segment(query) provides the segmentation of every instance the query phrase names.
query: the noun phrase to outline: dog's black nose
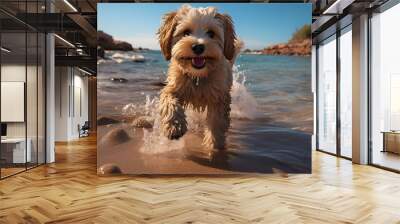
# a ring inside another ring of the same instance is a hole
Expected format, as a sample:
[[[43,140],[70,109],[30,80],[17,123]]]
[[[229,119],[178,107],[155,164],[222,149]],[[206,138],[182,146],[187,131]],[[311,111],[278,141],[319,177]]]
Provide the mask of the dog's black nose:
[[[202,44],[194,44],[193,46],[192,44],[192,49],[195,54],[199,55],[203,53],[205,48],[206,47]]]

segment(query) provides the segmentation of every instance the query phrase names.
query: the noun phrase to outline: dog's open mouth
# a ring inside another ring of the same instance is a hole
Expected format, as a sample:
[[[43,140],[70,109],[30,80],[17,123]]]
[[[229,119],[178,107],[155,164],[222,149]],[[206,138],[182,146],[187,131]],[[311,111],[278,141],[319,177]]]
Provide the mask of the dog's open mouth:
[[[201,69],[205,67],[206,63],[206,58],[204,57],[193,57],[191,60],[192,66],[197,69]]]
[[[181,57],[180,60],[185,60],[189,61],[190,59],[192,67],[196,68],[197,69],[201,69],[205,67],[207,62],[208,61],[213,59],[214,58],[203,56],[197,56],[193,57]]]

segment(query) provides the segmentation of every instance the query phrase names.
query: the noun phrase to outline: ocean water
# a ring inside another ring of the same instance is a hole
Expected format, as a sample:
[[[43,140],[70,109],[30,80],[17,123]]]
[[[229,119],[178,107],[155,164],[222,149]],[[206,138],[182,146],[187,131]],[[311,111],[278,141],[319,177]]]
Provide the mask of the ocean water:
[[[231,114],[232,124],[227,137],[227,151],[215,153],[212,159],[185,154],[185,158],[203,166],[238,172],[265,172],[269,173],[276,169],[293,173],[306,173],[311,171],[311,143],[313,104],[311,89],[311,57],[283,56],[253,55],[244,54],[238,57],[234,69],[234,83],[232,89],[232,110]],[[159,154],[179,151],[188,147],[183,140],[171,141],[165,138],[158,132],[157,107],[159,92],[163,86],[159,84],[165,81],[168,64],[159,51],[147,51],[139,53],[145,58],[145,62],[133,62],[132,58],[137,58],[138,53],[127,52],[106,52],[107,60],[98,60],[98,116],[119,117],[135,117],[145,115],[154,119],[155,123],[152,130],[143,130],[143,143],[139,151],[144,154]],[[187,113],[191,136],[201,139],[202,121],[202,116],[189,111]],[[123,78],[125,82],[115,82],[110,78]]]

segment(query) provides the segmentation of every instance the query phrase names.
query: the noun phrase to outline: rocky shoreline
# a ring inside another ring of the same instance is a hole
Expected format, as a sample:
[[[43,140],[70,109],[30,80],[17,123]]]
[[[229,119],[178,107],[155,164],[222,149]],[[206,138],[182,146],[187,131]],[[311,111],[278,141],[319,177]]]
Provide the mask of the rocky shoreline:
[[[104,50],[111,50],[128,51],[132,51],[133,49],[132,45],[126,42],[122,41],[114,40],[114,38],[110,35],[102,31],[98,31],[98,37],[97,35],[98,41],[98,46],[99,46]]]
[[[270,46],[262,50],[263,54],[276,55],[288,55],[303,56],[307,56],[311,55],[311,40],[306,40],[296,42],[292,42],[284,44],[278,44]]]
[[[150,49],[138,47],[140,48],[135,48],[129,43],[124,41],[116,40],[110,35],[100,30],[97,33],[98,51],[98,55],[100,58],[104,58],[105,51],[109,50],[112,51],[139,51],[148,50]]]
[[[299,56],[310,56],[311,54],[311,40],[308,39],[300,41],[285,43],[277,44],[269,46],[261,50],[252,50],[246,49],[243,53],[247,54],[278,55]]]

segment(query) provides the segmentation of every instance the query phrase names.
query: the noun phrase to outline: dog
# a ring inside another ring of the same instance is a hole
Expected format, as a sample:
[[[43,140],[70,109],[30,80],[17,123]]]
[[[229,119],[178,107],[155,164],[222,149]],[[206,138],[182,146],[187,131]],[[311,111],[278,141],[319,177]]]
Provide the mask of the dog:
[[[166,83],[165,87],[161,90],[159,107],[160,115],[160,126],[163,134],[170,139],[180,139],[187,131],[187,123],[184,109],[190,108],[200,112],[206,112],[206,118],[203,145],[212,149],[225,149],[226,133],[230,126],[230,110],[231,98],[230,93],[232,85],[232,69],[235,59],[241,48],[241,43],[236,36],[232,19],[229,15],[218,13],[216,8],[212,7],[202,8],[194,8],[189,5],[183,5],[179,10],[165,14],[162,24],[157,33],[162,53],[166,60],[170,61]]]

